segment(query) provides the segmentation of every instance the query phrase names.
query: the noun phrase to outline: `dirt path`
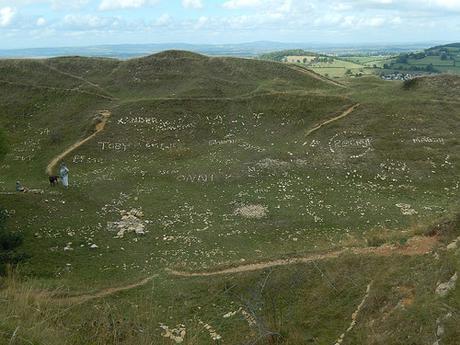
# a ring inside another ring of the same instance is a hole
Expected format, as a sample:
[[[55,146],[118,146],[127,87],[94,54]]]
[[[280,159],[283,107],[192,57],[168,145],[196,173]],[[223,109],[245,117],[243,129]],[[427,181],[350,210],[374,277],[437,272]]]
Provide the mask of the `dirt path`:
[[[84,144],[92,139],[100,132],[104,129],[112,113],[108,110],[103,110],[99,112],[102,117],[100,122],[96,125],[94,133],[88,137],[74,144],[68,148],[62,153],[57,156],[51,160],[46,169],[46,173],[51,176],[56,165],[62,160],[69,154]]]
[[[100,86],[99,85],[88,80],[80,76],[70,73],[62,71],[55,67],[44,63],[42,63],[43,66],[49,69],[58,73],[78,80],[96,89],[101,92],[104,96],[109,97],[113,99],[116,99],[112,95]]]
[[[427,237],[417,236],[410,239],[405,246],[384,245],[380,247],[352,248],[321,254],[315,254],[304,257],[287,259],[283,259],[253,264],[247,264],[236,267],[215,271],[207,272],[197,272],[197,273],[169,270],[170,274],[180,277],[205,277],[246,272],[258,271],[266,268],[318,261],[336,258],[345,253],[351,253],[357,255],[369,255],[386,256],[397,255],[412,256],[423,255],[431,252],[434,247],[438,242],[437,237]],[[128,291],[134,289],[147,285],[153,278],[153,276],[144,279],[138,282],[123,286],[106,288],[94,293],[68,297],[57,297],[53,300],[65,303],[76,304],[81,304],[91,300],[107,297],[124,291]]]
[[[322,254],[315,254],[297,258],[283,259],[251,264],[245,264],[240,266],[209,272],[186,272],[171,270],[169,271],[172,275],[184,277],[204,277],[239,273],[246,272],[257,271],[273,267],[290,265],[337,258],[342,254],[347,253],[351,253],[355,255],[365,255],[388,256],[395,255],[412,256],[423,255],[430,252],[438,241],[436,237],[423,237],[417,236],[410,239],[405,246],[384,245],[380,247],[350,248]]]
[[[81,304],[91,300],[96,299],[107,297],[124,291],[128,291],[139,287],[144,286],[150,282],[154,277],[148,277],[138,282],[124,286],[117,287],[113,287],[101,290],[92,294],[85,294],[76,296],[66,297],[57,297],[53,299],[56,301],[72,304]]]
[[[6,84],[8,85],[26,87],[36,89],[46,90],[53,91],[58,91],[71,92],[83,94],[90,95],[113,101],[115,98],[105,95],[83,90],[72,88],[74,89],[64,88],[59,88],[50,86],[36,85],[29,84],[9,81],[5,80],[0,80],[0,83]]]
[[[290,68],[297,71],[307,75],[317,80],[322,81],[328,84],[339,87],[344,88],[346,88],[346,86],[340,83],[325,77],[308,69],[295,65],[288,65],[289,67]]]
[[[312,128],[306,133],[306,137],[317,131],[324,126],[336,121],[337,121],[351,114],[354,110],[360,106],[360,103],[357,103],[349,108],[341,114],[335,117],[325,121]],[[306,141],[303,145],[307,145]]]

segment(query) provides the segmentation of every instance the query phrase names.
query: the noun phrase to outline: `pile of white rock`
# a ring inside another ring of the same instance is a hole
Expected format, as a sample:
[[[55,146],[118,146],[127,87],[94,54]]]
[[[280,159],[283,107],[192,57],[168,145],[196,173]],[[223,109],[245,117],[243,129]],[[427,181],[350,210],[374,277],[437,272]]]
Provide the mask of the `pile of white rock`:
[[[139,235],[145,235],[145,226],[147,222],[143,220],[144,215],[141,209],[131,209],[130,211],[120,210],[121,220],[116,222],[108,222],[107,227],[109,231],[117,232],[115,238],[123,238],[125,234],[133,232]]]

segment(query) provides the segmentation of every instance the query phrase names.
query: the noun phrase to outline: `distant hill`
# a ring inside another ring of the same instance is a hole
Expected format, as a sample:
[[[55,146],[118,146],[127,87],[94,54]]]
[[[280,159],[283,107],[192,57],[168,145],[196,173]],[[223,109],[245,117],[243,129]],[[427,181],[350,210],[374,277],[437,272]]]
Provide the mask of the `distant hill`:
[[[14,49],[0,49],[0,58],[45,58],[65,56],[107,57],[123,59],[146,56],[166,50],[186,50],[208,55],[217,56],[256,57],[262,54],[282,50],[300,49],[324,53],[344,54],[369,53],[375,54],[392,53],[394,54],[419,50],[433,46],[433,43],[404,44],[367,44],[359,45],[343,43],[338,44],[324,43],[307,43],[258,41],[254,42],[231,44],[197,44],[175,43],[138,44],[101,45],[78,47],[52,47],[36,48]]]

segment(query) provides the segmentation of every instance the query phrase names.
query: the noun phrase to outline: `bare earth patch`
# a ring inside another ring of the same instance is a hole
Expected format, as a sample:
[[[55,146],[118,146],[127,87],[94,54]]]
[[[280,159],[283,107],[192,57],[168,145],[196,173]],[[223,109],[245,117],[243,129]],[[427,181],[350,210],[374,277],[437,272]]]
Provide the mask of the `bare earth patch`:
[[[247,205],[240,207],[235,210],[234,213],[236,215],[243,216],[241,217],[252,219],[260,219],[266,217],[268,211],[267,207],[266,207],[262,205]]]

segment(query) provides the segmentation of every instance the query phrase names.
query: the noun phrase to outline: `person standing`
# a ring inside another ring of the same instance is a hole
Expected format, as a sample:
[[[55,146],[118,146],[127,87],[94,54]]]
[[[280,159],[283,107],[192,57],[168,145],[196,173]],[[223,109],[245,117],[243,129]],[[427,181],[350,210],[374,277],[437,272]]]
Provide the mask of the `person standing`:
[[[64,188],[68,188],[69,184],[68,176],[69,174],[69,170],[64,162],[62,162],[60,166],[59,174]]]

